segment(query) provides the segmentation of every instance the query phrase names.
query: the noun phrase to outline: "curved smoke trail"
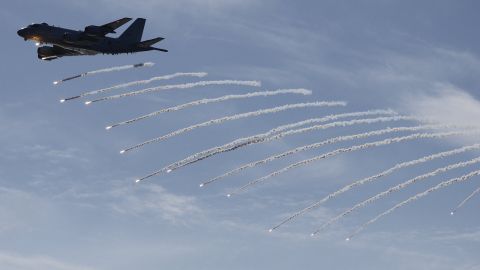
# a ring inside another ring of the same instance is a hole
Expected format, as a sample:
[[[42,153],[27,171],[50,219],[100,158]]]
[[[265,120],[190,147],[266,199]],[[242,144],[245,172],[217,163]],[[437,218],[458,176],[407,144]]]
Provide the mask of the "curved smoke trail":
[[[349,240],[356,235],[362,231],[367,227],[381,218],[410,203],[428,195],[431,193],[454,184],[466,181],[473,177],[480,175],[480,170],[477,170],[459,177],[455,178],[442,182],[435,186],[421,193],[419,193],[398,204],[365,223],[352,233],[346,240]]]
[[[288,124],[282,125],[272,129],[267,132],[270,135],[290,129],[315,123],[322,123],[335,120],[352,117],[370,116],[375,115],[398,115],[398,113],[390,109],[385,110],[372,110],[356,112],[336,114],[328,115],[323,117],[317,118],[313,118],[300,121]]]
[[[412,178],[406,181],[377,194],[357,204],[335,217],[331,219],[314,232],[313,235],[319,232],[332,224],[354,212],[354,211],[389,195],[395,192],[397,192],[405,188],[410,185],[415,184],[415,183],[437,175],[454,169],[461,168],[478,163],[480,162],[480,157],[467,161],[449,165],[435,170],[431,172]]]
[[[480,193],[480,187],[474,191],[458,205],[455,209],[451,211],[451,215],[453,215],[461,208],[471,199],[475,196]]]
[[[278,136],[268,137],[280,129],[277,127],[265,133],[259,134],[252,136],[238,139],[226,144],[208,149],[194,154],[186,158],[168,165],[163,168],[143,177],[136,180],[138,182],[154,176],[164,172],[168,173],[174,170],[221,153],[235,150],[248,145],[270,141],[270,138],[279,138]],[[317,125],[309,128],[309,130],[313,130],[324,129],[337,126],[345,126],[347,122],[352,122],[348,124],[350,125],[362,123],[370,123],[373,121],[386,121],[385,117],[381,118],[369,119],[362,119],[347,121],[335,122],[324,125]],[[393,120],[398,119],[395,117],[389,117]],[[329,115],[323,119],[330,119]],[[305,129],[301,129],[302,132],[306,132]],[[294,131],[288,134],[293,135]],[[319,118],[316,120],[320,120],[323,118]]]
[[[429,129],[440,129],[449,128],[449,125],[419,125],[421,126],[405,127],[399,127],[382,129],[358,134],[334,137],[320,142],[298,147],[279,154],[267,157],[267,158],[249,163],[220,175],[200,184],[201,187],[212,183],[232,175],[240,172],[248,168],[250,168],[276,160],[299,152],[317,148],[330,144],[352,140],[371,137],[396,132],[411,131],[415,131]]]
[[[111,72],[124,70],[133,68],[144,67],[150,67],[154,65],[154,63],[152,62],[144,62],[146,63],[141,63],[137,64],[120,66],[108,68],[81,73],[81,74],[69,77],[58,81],[54,81],[53,84],[56,85],[63,82],[74,79],[87,76],[96,74],[101,73]]]
[[[164,140],[201,127],[204,127],[216,124],[220,124],[224,122],[246,118],[259,116],[265,114],[275,113],[287,110],[293,109],[297,109],[311,107],[321,107],[342,106],[346,106],[346,102],[340,101],[316,101],[318,102],[303,103],[289,104],[281,106],[244,113],[224,117],[211,120],[180,129],[160,137],[155,138],[125,149],[120,152],[123,153],[142,147],[146,145]]]
[[[337,149],[333,151],[308,159],[297,162],[289,165],[279,170],[269,174],[265,176],[252,181],[239,188],[233,192],[227,195],[229,197],[242,191],[243,191],[252,186],[258,184],[292,169],[300,166],[304,166],[309,164],[312,162],[323,159],[343,153],[361,150],[369,148],[392,144],[393,143],[398,143],[410,140],[420,139],[427,138],[442,138],[450,136],[461,135],[466,135],[474,133],[479,133],[478,129],[473,131],[458,131],[435,133],[418,133],[407,136],[401,137],[389,138],[381,141],[377,141],[360,145],[356,145],[351,147]]]
[[[318,207],[324,203],[356,187],[373,181],[385,176],[389,175],[398,170],[430,161],[436,159],[445,158],[454,155],[463,153],[469,151],[476,150],[480,149],[480,144],[474,144],[474,145],[463,147],[448,151],[438,153],[423,157],[419,159],[414,160],[396,164],[396,165],[380,173],[354,182],[334,192],[329,194],[320,200],[310,205],[303,209],[296,212],[273,227],[269,230],[271,231],[275,230],[280,227],[286,223],[291,221],[295,219],[301,215]]]
[[[260,87],[262,82],[256,81],[251,81],[229,80],[216,80],[214,81],[203,81],[181,84],[169,85],[165,85],[154,87],[144,89],[125,93],[101,98],[85,102],[86,105],[96,102],[116,99],[148,93],[174,89],[188,89],[196,87],[215,85],[234,85],[245,86]]]
[[[311,95],[312,91],[310,90],[299,88],[301,89],[282,89],[270,91],[264,91],[252,92],[244,94],[228,95],[216,98],[202,99],[194,101],[171,107],[163,109],[144,115],[125,121],[114,124],[106,127],[107,130],[117,126],[129,124],[158,115],[164,113],[181,110],[189,107],[212,103],[238,99],[250,98],[257,97],[264,97],[277,95],[284,94],[292,94]]]
[[[85,96],[98,94],[113,90],[118,89],[124,88],[137,85],[150,83],[154,81],[173,79],[173,78],[189,76],[196,77],[200,78],[209,75],[205,72],[195,72],[185,73],[181,73],[177,73],[166,75],[154,77],[146,80],[142,80],[125,83],[109,87],[91,91],[83,93],[79,95],[59,100],[62,103],[66,101],[71,100],[78,98],[85,97]]]
[[[248,140],[241,143],[237,143],[232,146],[229,142],[226,147],[215,147],[192,155],[182,160],[176,162],[167,166],[166,169],[171,171],[199,161],[217,154],[237,149],[244,146],[256,143],[262,143],[283,138],[284,137],[308,132],[318,130],[322,130],[337,127],[342,127],[361,124],[368,124],[393,121],[410,120],[415,120],[415,118],[408,116],[395,116],[391,117],[385,117],[362,119],[358,119],[347,121],[342,121],[334,122],[322,125],[316,125],[304,128],[285,131],[272,136],[268,136],[264,134],[261,136],[257,137],[253,140]]]

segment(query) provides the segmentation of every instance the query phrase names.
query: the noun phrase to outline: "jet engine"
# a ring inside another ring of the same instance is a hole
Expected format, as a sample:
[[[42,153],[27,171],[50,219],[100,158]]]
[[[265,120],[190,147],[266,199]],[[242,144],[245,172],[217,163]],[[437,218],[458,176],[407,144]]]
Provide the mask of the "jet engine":
[[[46,46],[42,46],[37,49],[38,58],[44,60],[52,60],[63,56],[62,52],[58,50],[53,47]]]

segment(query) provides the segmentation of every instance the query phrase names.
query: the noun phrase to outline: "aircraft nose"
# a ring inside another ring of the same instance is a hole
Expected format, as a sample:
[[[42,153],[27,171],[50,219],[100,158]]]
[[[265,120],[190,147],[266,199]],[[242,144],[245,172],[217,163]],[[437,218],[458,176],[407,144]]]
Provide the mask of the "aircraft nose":
[[[23,37],[25,33],[25,29],[21,29],[17,31],[17,34],[22,37]]]

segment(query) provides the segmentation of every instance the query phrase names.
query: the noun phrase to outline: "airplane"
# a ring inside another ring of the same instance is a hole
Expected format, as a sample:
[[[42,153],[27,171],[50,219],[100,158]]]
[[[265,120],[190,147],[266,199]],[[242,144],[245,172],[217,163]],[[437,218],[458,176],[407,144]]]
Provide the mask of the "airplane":
[[[36,41],[37,46],[44,44],[50,44],[53,46],[42,46],[37,49],[38,58],[49,61],[55,59],[65,56],[107,54],[113,54],[132,53],[155,50],[156,51],[168,52],[169,50],[152,47],[152,45],[163,40],[165,38],[159,37],[149,40],[141,41],[146,18],[137,18],[118,38],[108,37],[107,34],[116,33],[115,30],[130,21],[132,18],[123,18],[100,26],[92,25],[85,27],[84,31],[77,31],[48,25],[47,23],[35,23],[19,30],[16,33],[26,41],[31,40]]]

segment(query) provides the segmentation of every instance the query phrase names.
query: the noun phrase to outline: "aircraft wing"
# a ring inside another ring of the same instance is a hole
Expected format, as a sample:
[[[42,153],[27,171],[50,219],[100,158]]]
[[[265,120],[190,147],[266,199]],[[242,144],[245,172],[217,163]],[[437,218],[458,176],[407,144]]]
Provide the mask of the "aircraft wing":
[[[131,18],[126,17],[100,26],[92,25],[85,27],[84,33],[89,36],[98,37],[103,37],[108,34],[111,33],[115,33],[115,30],[131,20]]]
[[[112,32],[123,25],[131,20],[131,18],[126,18],[128,17],[124,18],[108,23],[101,26],[100,26],[101,28],[110,29]]]

